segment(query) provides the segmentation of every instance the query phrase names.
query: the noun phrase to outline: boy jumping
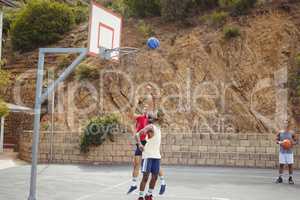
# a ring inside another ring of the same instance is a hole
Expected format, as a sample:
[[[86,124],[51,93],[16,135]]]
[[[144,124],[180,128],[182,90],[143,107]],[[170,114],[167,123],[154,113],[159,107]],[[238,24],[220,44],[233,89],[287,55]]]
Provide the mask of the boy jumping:
[[[153,116],[149,116],[148,121],[149,119],[149,125],[148,125],[137,133],[136,135],[136,139],[139,147],[143,153],[142,154],[142,169],[143,177],[140,185],[140,189],[139,196],[138,200],[152,200],[153,198],[152,194],[156,184],[160,169],[161,153],[160,155],[161,136],[161,132],[160,128],[158,124],[156,124],[157,120]],[[148,136],[147,142],[144,146],[141,142],[140,135],[144,133],[146,132]],[[151,173],[151,181],[150,179],[148,194],[144,195],[145,188],[149,178],[149,177]]]
[[[295,134],[292,132],[291,127],[291,123],[289,122],[287,122],[285,130],[277,134],[276,143],[280,145],[279,160],[280,165],[279,166],[279,176],[276,181],[276,183],[283,183],[283,178],[284,166],[287,165],[288,165],[289,171],[289,178],[288,180],[289,184],[295,184],[293,180],[293,171],[294,157],[293,150],[292,146],[290,149],[284,149],[282,145],[284,140],[286,140],[286,139],[291,141],[293,145],[297,144],[297,142]]]
[[[144,106],[142,111],[140,115],[135,115],[131,116],[136,122],[136,127],[135,125],[136,132],[140,131],[148,125],[148,116],[154,113],[155,111],[156,105],[155,98],[153,94],[151,94],[152,104],[152,106],[149,106],[153,109],[149,109],[148,104],[145,104],[144,101],[140,100],[140,102],[145,105]],[[142,157],[142,152],[140,148],[139,149],[138,144],[136,144],[136,149],[134,153],[133,163],[132,182],[127,194],[131,193],[137,189],[137,184],[140,168]],[[162,195],[165,193],[166,188],[166,184],[162,169],[160,169],[159,176],[161,184],[159,194]],[[148,137],[147,133],[145,132],[140,134],[140,140],[142,145],[145,146],[146,142],[146,138]]]

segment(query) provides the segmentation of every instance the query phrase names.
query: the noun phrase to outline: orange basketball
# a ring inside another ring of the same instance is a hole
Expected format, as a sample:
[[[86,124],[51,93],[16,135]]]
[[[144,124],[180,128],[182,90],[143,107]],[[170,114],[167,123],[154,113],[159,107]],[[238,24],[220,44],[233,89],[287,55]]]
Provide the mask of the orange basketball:
[[[288,139],[285,139],[282,144],[282,147],[286,150],[288,150],[292,148],[292,141]]]

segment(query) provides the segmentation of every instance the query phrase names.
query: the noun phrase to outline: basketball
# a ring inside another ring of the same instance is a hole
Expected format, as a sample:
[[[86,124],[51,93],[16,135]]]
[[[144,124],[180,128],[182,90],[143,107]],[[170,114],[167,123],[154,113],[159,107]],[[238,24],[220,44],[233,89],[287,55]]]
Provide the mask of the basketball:
[[[152,49],[156,49],[160,46],[160,42],[157,38],[153,37],[152,37],[148,39],[147,44],[148,48]]]
[[[286,150],[288,150],[292,148],[292,144],[291,140],[287,139],[285,139],[282,144],[282,147]]]

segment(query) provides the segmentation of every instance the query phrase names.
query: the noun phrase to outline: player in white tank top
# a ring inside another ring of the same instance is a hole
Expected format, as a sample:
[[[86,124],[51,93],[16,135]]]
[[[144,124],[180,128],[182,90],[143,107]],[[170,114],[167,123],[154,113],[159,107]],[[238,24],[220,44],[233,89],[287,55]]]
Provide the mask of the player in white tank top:
[[[143,151],[142,157],[143,159],[142,166],[143,178],[140,185],[140,189],[139,198],[138,200],[152,200],[152,193],[155,187],[160,169],[160,164],[161,156],[160,152],[161,140],[161,131],[159,125],[155,124],[149,124],[143,129],[139,131],[136,135],[136,139],[138,143],[139,148]],[[140,138],[140,134],[146,132],[147,132],[148,137],[146,141],[147,141],[146,145],[144,147],[141,143]],[[149,177],[151,173],[151,180],[149,184],[149,189],[147,194],[144,199],[144,194],[145,188],[149,178]],[[150,118],[149,117],[149,123],[152,123],[150,122]],[[152,120],[156,121],[156,118]]]
[[[153,134],[153,136],[152,137],[147,139],[147,142],[143,149],[142,159],[150,158],[157,159],[161,159],[160,149],[161,143],[161,132],[160,127],[156,126],[158,125],[151,124],[147,126],[146,125],[146,130],[152,130]]]

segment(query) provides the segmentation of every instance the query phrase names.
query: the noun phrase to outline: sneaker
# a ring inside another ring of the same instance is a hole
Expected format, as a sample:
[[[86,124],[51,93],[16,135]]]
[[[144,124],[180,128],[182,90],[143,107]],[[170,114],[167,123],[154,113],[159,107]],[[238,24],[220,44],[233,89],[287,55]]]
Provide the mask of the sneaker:
[[[145,200],[153,200],[153,196],[151,195],[148,196],[147,194],[145,197]]]
[[[294,185],[296,183],[294,182],[292,177],[289,177],[289,181],[288,179],[289,184]]]
[[[144,200],[144,198],[143,197],[139,197],[138,200]]]
[[[165,185],[161,185],[159,193],[159,195],[163,195],[165,193],[166,187],[166,183]]]
[[[136,190],[137,188],[137,186],[131,186],[128,191],[127,194],[129,194]]]
[[[283,180],[281,176],[277,178],[276,183],[283,183]]]

